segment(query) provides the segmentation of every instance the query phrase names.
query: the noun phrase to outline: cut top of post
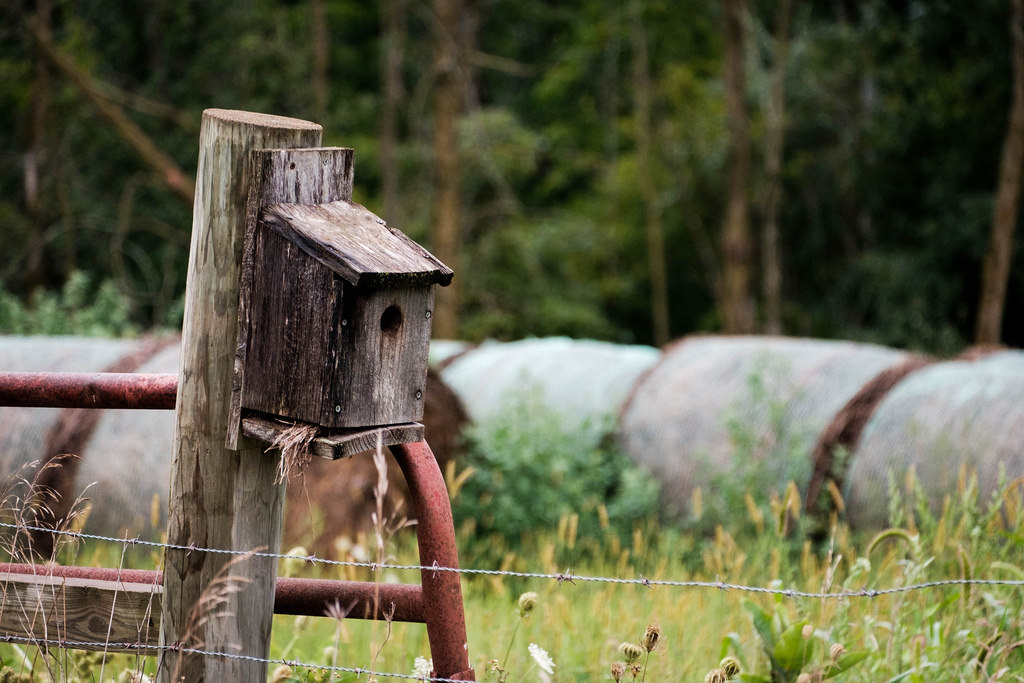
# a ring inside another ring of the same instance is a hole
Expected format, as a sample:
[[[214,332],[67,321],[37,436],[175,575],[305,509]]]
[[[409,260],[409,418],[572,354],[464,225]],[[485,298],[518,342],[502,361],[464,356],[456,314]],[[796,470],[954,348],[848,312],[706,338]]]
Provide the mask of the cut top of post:
[[[204,118],[211,118],[226,122],[242,124],[253,127],[288,130],[322,130],[322,126],[316,123],[300,119],[276,115],[236,110],[210,108],[203,111]]]
[[[280,234],[354,286],[371,288],[441,284],[449,285],[454,272],[418,244],[360,205],[349,201],[337,201],[316,205],[278,204],[263,209],[262,223]]]

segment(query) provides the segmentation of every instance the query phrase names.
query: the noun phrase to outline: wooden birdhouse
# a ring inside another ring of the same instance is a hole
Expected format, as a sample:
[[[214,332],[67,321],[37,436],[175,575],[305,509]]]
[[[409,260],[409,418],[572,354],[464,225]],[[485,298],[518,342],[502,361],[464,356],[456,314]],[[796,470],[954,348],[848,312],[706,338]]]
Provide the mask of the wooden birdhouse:
[[[296,421],[321,426],[325,434],[362,432],[410,424],[422,419],[435,284],[449,285],[454,273],[421,246],[359,204],[341,200],[318,203],[265,203],[254,211],[250,195],[250,225],[247,230],[240,298],[238,354],[236,360],[233,405],[243,432],[269,440],[274,435],[260,433],[275,422]],[[393,436],[391,442],[422,439],[422,427],[406,438]]]

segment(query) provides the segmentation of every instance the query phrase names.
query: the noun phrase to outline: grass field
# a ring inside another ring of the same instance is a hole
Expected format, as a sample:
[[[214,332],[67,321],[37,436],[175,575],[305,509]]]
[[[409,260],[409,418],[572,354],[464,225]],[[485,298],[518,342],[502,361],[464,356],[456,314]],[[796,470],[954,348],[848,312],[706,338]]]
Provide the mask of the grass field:
[[[622,680],[655,681],[728,681],[720,660],[731,655],[741,668],[734,680],[753,681],[1024,681],[1024,587],[1017,585],[960,585],[917,589],[888,595],[822,599],[759,594],[736,589],[663,587],[577,581],[475,576],[463,580],[471,662],[480,681],[613,681],[613,663],[627,661],[623,643],[639,644],[647,628],[655,625],[660,635],[656,647],[638,658],[638,670],[625,665]],[[495,566],[473,567],[612,578],[715,582],[816,592],[873,591],[947,579],[1022,580],[1021,498],[1015,485],[999,498],[980,500],[967,477],[938,515],[916,498],[913,482],[893,489],[893,527],[876,534],[856,536],[837,523],[821,541],[805,540],[795,532],[802,525],[793,505],[778,504],[764,516],[745,512],[735,532],[723,526],[701,533],[664,528],[652,520],[638,520],[628,537],[606,526],[604,536],[584,538],[572,535],[579,526],[567,517],[558,527],[526,537]],[[278,616],[272,640],[272,658],[412,675],[418,657],[430,657],[423,626]],[[98,655],[2,644],[3,680],[102,680],[128,681],[137,670],[152,673],[154,664],[116,655],[103,663]],[[303,576],[415,581],[418,577],[387,569],[374,576],[362,568],[329,568],[300,566]],[[321,669],[270,665],[277,681],[328,681],[332,675]],[[82,547],[77,563],[111,566],[120,562],[120,548]],[[409,530],[389,542],[390,558],[398,563],[416,563]],[[466,559],[491,555],[472,546],[490,541],[461,534]],[[519,601],[522,593],[535,593],[533,608],[525,616]],[[134,563],[150,566],[157,556],[140,552]],[[553,660],[552,674],[545,671],[538,646]],[[354,681],[369,678],[341,672],[333,680]]]
[[[657,587],[517,578],[470,578],[464,583],[472,663],[480,680],[610,681],[612,663],[623,660],[622,642],[638,643],[649,625],[661,629],[657,648],[644,658],[643,681],[702,681],[730,654],[742,665],[738,680],[755,681],[1010,681],[1024,678],[1021,586],[983,585],[926,588],[882,596],[817,599],[754,594],[735,589]],[[572,569],[575,575],[705,581],[820,592],[873,591],[947,579],[1022,579],[1019,498],[1006,495],[1004,505],[981,505],[969,484],[935,518],[908,495],[902,525],[859,539],[837,526],[831,537],[818,543],[781,536],[771,524],[753,536],[737,537],[720,527],[709,539],[664,532],[649,524],[628,540],[609,538],[601,556],[579,557]],[[281,620],[275,633],[276,654],[324,662],[337,632],[329,621],[317,624]],[[538,538],[523,554],[507,558],[508,569],[564,574],[574,549],[562,534]],[[428,656],[421,627],[396,624],[375,663],[378,671],[411,673],[415,656]],[[387,629],[380,625],[345,625],[340,635],[344,658],[351,665],[369,667]],[[554,676],[544,676],[527,649],[532,642],[544,649],[555,660]],[[536,608],[522,620],[516,608],[521,592],[536,592]],[[316,675],[297,672],[294,680],[325,680]]]

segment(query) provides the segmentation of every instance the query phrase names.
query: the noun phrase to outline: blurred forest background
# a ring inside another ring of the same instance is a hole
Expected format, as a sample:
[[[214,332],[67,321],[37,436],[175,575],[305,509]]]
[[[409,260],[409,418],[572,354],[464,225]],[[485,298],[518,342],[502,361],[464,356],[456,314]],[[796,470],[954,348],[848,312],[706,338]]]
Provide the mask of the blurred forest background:
[[[553,3],[534,0],[146,0],[6,0],[0,8],[0,327],[9,332],[60,331],[64,324],[124,333],[180,325],[201,111],[214,106],[314,119],[325,127],[324,143],[356,149],[356,198],[455,267],[457,286],[443,292],[435,322],[435,335],[473,340],[558,334],[654,345],[693,331],[769,332],[853,339],[951,353],[978,339],[1024,346],[1024,275],[1013,239],[1024,132],[1024,75],[1020,0],[820,0],[581,0]],[[40,330],[39,310],[50,311],[49,328]]]

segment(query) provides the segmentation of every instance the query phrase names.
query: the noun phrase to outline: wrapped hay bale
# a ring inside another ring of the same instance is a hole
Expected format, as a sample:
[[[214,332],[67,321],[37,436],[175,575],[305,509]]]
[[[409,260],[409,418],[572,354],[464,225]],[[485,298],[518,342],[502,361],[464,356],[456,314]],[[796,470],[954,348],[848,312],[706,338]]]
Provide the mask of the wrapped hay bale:
[[[719,477],[736,477],[737,486],[751,484],[778,491],[793,480],[803,491],[810,473],[810,452],[818,435],[861,387],[882,371],[905,361],[909,354],[878,346],[847,342],[775,337],[732,337],[702,336],[687,338],[668,348],[661,361],[640,379],[623,410],[620,425],[620,438],[624,451],[634,461],[647,467],[661,481],[664,500],[674,511],[689,515],[693,490],[700,486],[705,496],[716,494],[708,488]]]
[[[105,410],[100,412],[98,423],[80,452],[81,458],[76,479],[76,492],[81,492],[92,501],[86,529],[103,535],[140,534],[146,537],[156,537],[165,530],[170,482],[170,464],[176,415],[171,410]],[[157,353],[134,370],[139,373],[178,374],[180,343],[175,343]]]
[[[914,355],[899,364],[886,368],[863,386],[843,407],[828,426],[820,433],[812,451],[813,470],[805,497],[804,509],[807,513],[818,516],[820,521],[828,520],[828,514],[839,508],[846,509],[841,500],[840,490],[846,477],[850,454],[856,450],[865,425],[888,392],[908,375],[930,364],[933,360],[927,357]]]
[[[431,340],[429,351],[428,363],[432,367],[440,368],[444,367],[461,354],[473,347],[473,343],[453,340]]]
[[[442,369],[442,378],[458,395],[474,423],[481,424],[498,416],[517,401],[529,401],[538,409],[555,416],[561,428],[583,440],[596,441],[609,426],[639,376],[657,362],[661,352],[652,347],[620,345],[604,342],[557,337],[523,340],[509,343],[487,342],[456,357]]]
[[[26,337],[0,336],[0,371],[13,372],[43,371],[48,372],[92,372],[104,370],[115,365],[117,361],[141,347],[138,340],[85,339],[77,337]],[[33,461],[43,457],[43,445],[54,430],[65,411],[58,409],[0,407],[0,476],[5,480]]]
[[[998,488],[1000,468],[1004,468],[1009,482],[1024,475],[1024,352],[1008,351],[969,360],[944,361],[917,371],[895,386],[878,406],[866,424],[848,470],[844,490],[848,519],[854,527],[868,528],[884,526],[888,520],[890,475],[902,489],[908,471],[913,469],[919,486],[937,512],[944,497],[956,494],[960,473],[976,474],[982,501]]]

